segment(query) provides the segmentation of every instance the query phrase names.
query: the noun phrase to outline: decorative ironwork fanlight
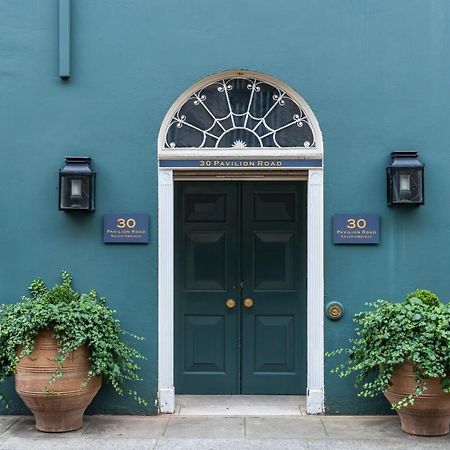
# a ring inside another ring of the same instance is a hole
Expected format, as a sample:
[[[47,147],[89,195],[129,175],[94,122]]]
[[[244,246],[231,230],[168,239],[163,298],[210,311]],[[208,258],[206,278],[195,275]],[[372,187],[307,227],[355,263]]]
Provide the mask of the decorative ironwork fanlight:
[[[252,78],[241,78],[237,77],[215,81],[193,93],[173,115],[166,133],[164,147],[169,149],[188,148],[233,148],[237,149],[250,148],[316,148],[315,136],[309,118],[297,102],[285,91],[267,82]]]
[[[390,164],[387,168],[387,191],[388,197],[387,201],[389,206],[406,205],[424,205],[424,164],[418,158],[418,152],[414,151],[395,151],[391,153],[391,160]]]
[[[65,167],[59,171],[59,210],[71,210],[94,211],[95,207],[95,172],[90,168],[91,157],[74,157],[70,156],[65,158]]]

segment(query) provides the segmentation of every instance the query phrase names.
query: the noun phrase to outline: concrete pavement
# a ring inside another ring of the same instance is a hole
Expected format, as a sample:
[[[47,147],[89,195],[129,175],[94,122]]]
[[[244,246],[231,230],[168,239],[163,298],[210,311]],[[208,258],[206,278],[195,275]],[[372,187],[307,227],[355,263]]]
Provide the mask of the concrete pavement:
[[[178,449],[201,450],[213,449],[228,450],[246,449],[271,450],[312,449],[346,450],[381,449],[386,450],[409,449],[423,450],[432,449],[450,449],[450,436],[435,438],[414,437],[401,432],[397,416],[378,416],[374,417],[314,416],[277,417],[273,416],[239,417],[161,415],[148,417],[124,416],[86,416],[83,428],[70,433],[50,434],[39,432],[34,429],[34,418],[29,416],[0,416],[0,450],[13,450],[24,449],[28,450],[73,449],[129,450]]]

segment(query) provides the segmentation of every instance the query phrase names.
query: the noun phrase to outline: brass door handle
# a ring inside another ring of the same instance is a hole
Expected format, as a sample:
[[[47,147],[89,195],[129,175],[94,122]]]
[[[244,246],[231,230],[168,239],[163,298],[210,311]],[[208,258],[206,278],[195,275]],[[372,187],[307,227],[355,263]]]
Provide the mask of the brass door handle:
[[[245,298],[243,303],[246,308],[251,308],[253,305],[254,304],[253,299],[249,298]]]
[[[229,298],[228,300],[227,298],[226,304],[227,308],[232,309],[235,307],[236,303],[234,299]]]

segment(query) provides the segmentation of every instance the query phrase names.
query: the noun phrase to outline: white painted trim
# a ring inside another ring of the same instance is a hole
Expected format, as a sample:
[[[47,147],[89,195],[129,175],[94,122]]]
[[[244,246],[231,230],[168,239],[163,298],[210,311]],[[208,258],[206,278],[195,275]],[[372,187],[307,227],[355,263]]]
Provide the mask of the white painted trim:
[[[324,400],[324,298],[323,257],[323,170],[310,170],[308,175],[307,246],[307,384],[308,388],[307,395],[307,414],[317,414],[323,412]]]
[[[174,255],[173,247],[174,243],[174,223],[173,216],[174,212],[173,191],[173,174],[172,170],[159,169],[158,178],[158,252],[159,256],[158,269],[158,383],[158,400],[160,413],[173,413],[175,408],[174,373],[174,352],[173,348],[174,332],[173,318],[174,310],[173,288],[174,278],[174,267],[173,263]]]
[[[174,387],[170,388],[159,388],[158,395],[158,400],[159,412],[162,414],[173,414],[175,411],[175,391]]]
[[[323,412],[324,404],[324,316],[323,229],[323,172],[321,168],[308,168],[307,229],[307,374],[307,413],[318,414]],[[174,206],[173,179],[173,169],[158,168],[158,250],[159,254],[158,277],[158,400],[160,413],[173,413],[175,409],[174,366]],[[253,72],[239,71],[231,71],[214,75],[202,80],[180,96],[167,113],[160,130],[158,141],[158,154],[160,159],[165,159],[167,154],[163,148],[165,130],[174,112],[195,91],[215,80],[233,76],[253,76],[279,86],[297,100],[308,116],[315,133],[317,146],[314,150],[314,158],[323,158],[323,144],[321,131],[315,116],[304,100],[288,86],[269,76]],[[204,150],[195,154],[189,150],[172,156],[175,158],[197,159],[200,154],[203,159],[214,158],[213,151]],[[306,155],[304,149],[291,149],[287,157],[301,159],[311,155],[311,151]],[[263,150],[256,154],[233,153],[232,158],[267,157]],[[282,155],[272,155],[272,159],[280,159]]]
[[[324,410],[324,389],[312,389],[308,388],[307,393],[307,414],[312,415],[318,414],[322,414]]]

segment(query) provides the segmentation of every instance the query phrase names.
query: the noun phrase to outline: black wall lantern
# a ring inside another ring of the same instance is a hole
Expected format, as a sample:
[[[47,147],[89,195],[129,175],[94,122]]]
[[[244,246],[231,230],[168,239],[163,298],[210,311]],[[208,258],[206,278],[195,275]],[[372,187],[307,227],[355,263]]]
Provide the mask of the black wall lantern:
[[[95,174],[90,167],[91,157],[74,157],[70,156],[65,158],[65,167],[59,171],[59,210],[71,210],[94,211],[95,207]]]
[[[389,206],[406,205],[424,205],[424,165],[418,158],[418,153],[414,151],[395,151],[391,153],[391,160],[390,164],[387,168],[387,193],[388,197],[387,201]]]

